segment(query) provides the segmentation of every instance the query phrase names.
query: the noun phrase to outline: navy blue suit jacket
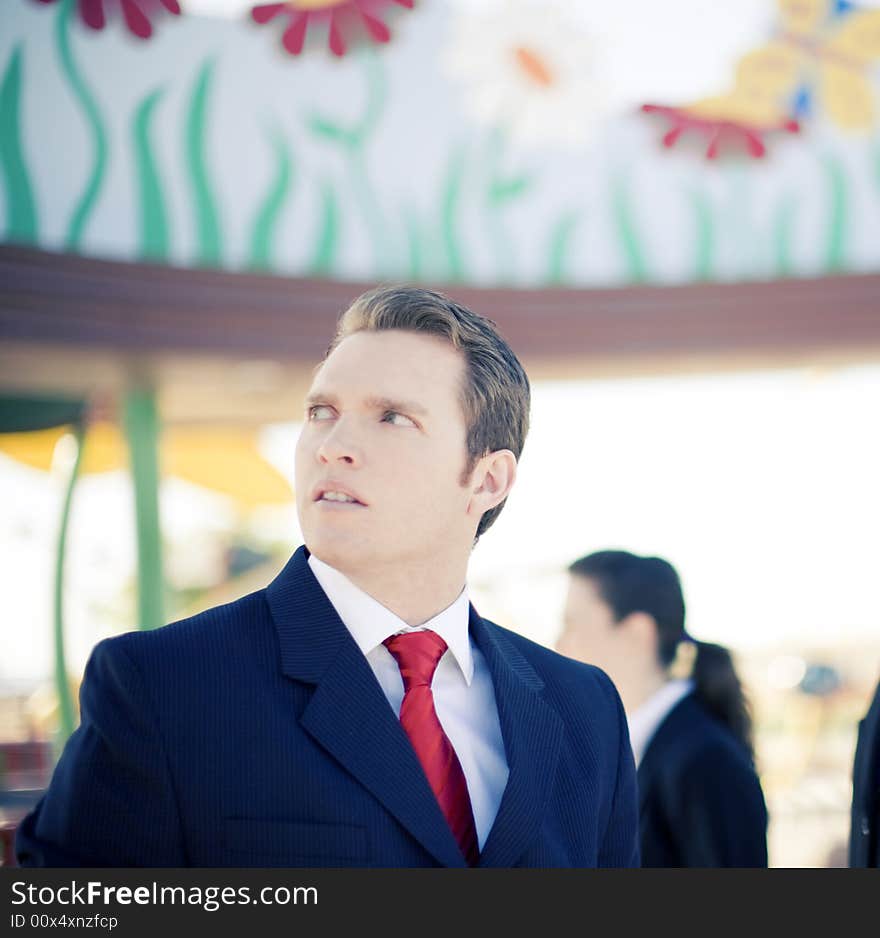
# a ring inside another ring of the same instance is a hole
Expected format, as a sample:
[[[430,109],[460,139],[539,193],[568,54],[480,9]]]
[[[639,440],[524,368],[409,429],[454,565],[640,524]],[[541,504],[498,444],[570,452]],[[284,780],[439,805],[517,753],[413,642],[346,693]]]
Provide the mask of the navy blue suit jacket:
[[[364,657],[311,572],[302,547],[268,588],[153,632],[132,632],[99,643],[91,655],[81,690],[81,724],[67,744],[45,796],[19,828],[16,853],[22,866],[376,867],[465,866],[462,857],[407,738]],[[607,676],[484,620],[471,607],[469,627],[493,678],[509,773],[500,808],[481,855],[481,867],[638,866],[637,802],[634,765],[621,701]]]
[[[650,741],[640,762],[637,773],[640,800],[641,862],[646,867],[766,867],[768,863],[766,835],[768,818],[761,785],[745,749],[727,728],[714,718],[693,694],[688,694],[670,711]]]
[[[879,682],[873,699],[864,719],[859,723],[856,749],[853,766],[853,791],[849,848],[849,867],[880,868],[880,684]]]

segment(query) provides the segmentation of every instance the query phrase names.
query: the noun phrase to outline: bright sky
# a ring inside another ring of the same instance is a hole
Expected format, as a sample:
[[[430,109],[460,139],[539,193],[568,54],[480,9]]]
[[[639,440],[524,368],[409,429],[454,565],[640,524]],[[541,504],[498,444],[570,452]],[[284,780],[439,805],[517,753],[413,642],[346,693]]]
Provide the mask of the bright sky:
[[[880,435],[875,431],[880,404],[880,365],[819,370],[534,385],[532,426],[515,488],[502,515],[475,550],[468,581],[479,612],[549,645],[559,630],[567,564],[583,553],[611,546],[664,556],[680,569],[689,606],[689,629],[698,637],[738,647],[832,645],[843,639],[880,634],[876,589],[880,519]],[[51,584],[62,481],[0,458],[3,510],[0,519],[0,593],[2,599],[0,684],[30,684],[51,674]],[[131,609],[131,596],[119,592],[134,570],[133,504],[127,476],[117,473],[84,479],[77,492],[71,532],[66,610],[71,665],[81,667],[92,645]],[[178,576],[211,580],[221,562],[216,534],[230,530],[236,517],[225,498],[175,481],[161,494],[170,562]],[[297,423],[266,429],[265,454],[292,478]],[[273,518],[273,536],[300,543],[292,509]]]

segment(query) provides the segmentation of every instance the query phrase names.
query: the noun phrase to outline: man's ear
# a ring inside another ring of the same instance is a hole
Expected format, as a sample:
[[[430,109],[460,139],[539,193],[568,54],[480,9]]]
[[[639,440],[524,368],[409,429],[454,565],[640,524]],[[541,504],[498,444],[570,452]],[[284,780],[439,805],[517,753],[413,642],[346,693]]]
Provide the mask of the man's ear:
[[[517,459],[510,450],[504,449],[487,454],[479,460],[471,478],[471,495],[468,505],[468,511],[480,516],[502,502],[507,496],[515,481],[517,469]]]
[[[627,615],[621,624],[625,624],[631,636],[646,653],[654,656],[658,654],[659,638],[657,625],[654,617],[645,612],[637,611]]]

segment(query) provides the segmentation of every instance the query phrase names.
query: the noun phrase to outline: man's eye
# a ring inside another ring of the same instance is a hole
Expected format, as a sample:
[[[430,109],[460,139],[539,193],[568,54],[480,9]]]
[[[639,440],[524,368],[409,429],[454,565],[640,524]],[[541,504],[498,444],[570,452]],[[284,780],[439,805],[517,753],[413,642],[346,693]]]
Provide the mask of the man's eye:
[[[398,412],[390,411],[386,411],[383,415],[382,420],[385,422],[391,423],[398,426],[415,426],[415,422],[405,415]]]
[[[323,420],[332,418],[333,414],[332,408],[327,405],[313,405],[308,408],[308,419],[311,421]]]

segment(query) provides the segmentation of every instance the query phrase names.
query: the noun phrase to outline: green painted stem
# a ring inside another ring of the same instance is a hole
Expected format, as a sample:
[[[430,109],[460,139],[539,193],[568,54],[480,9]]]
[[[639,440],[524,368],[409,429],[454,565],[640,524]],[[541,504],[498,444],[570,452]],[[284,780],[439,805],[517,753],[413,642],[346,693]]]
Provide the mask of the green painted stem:
[[[613,189],[613,212],[615,225],[626,263],[629,278],[632,282],[641,283],[648,280],[648,269],[643,245],[637,227],[626,180],[620,177],[615,181]]]
[[[310,269],[312,273],[318,276],[332,276],[337,250],[339,242],[339,215],[338,202],[332,185],[325,180],[321,186],[322,196],[321,226],[312,259]]]
[[[840,160],[833,156],[827,156],[824,161],[829,193],[829,217],[828,221],[825,262],[826,270],[833,272],[842,270],[845,266],[848,202],[847,182],[844,167]]]
[[[553,285],[562,285],[569,279],[566,268],[569,252],[571,238],[578,221],[577,212],[566,212],[556,223],[551,233],[547,272],[547,283]]]
[[[168,225],[161,182],[149,138],[150,124],[154,110],[163,92],[157,90],[145,98],[137,109],[133,125],[133,132],[140,214],[140,252],[142,257],[162,261],[167,260],[169,249]]]
[[[791,246],[795,214],[797,203],[793,197],[789,196],[784,198],[778,207],[774,221],[773,235],[775,262],[775,275],[780,278],[791,277],[792,271]]]
[[[421,228],[417,212],[413,208],[404,213],[404,219],[408,243],[408,278],[413,281],[418,281],[423,272],[424,254],[421,233]]]
[[[275,228],[289,191],[292,176],[290,152],[288,147],[280,133],[275,132],[272,137],[276,168],[275,177],[259,210],[253,226],[251,237],[249,265],[252,269],[269,270],[272,266],[272,247]]]
[[[441,212],[441,227],[447,267],[446,278],[449,283],[461,282],[467,279],[457,224],[458,207],[460,201],[465,163],[465,152],[463,146],[451,154],[442,193]]]
[[[365,64],[367,75],[367,93],[365,110],[360,122],[353,131],[353,135],[361,144],[371,135],[381,118],[384,110],[387,97],[387,87],[381,59],[374,50],[367,48],[362,51],[362,60]]]
[[[366,169],[363,149],[359,147],[349,150],[349,172],[355,196],[373,244],[377,278],[382,279],[392,276],[397,272],[394,257],[394,249],[381,205],[375,194]]]
[[[380,60],[374,52],[367,51],[362,60],[366,65],[366,101],[362,118],[354,125],[347,127],[316,113],[311,113],[305,120],[311,133],[340,148],[344,154],[348,165],[348,175],[358,207],[374,249],[375,275],[380,278],[387,278],[397,273],[402,266],[397,262],[396,251],[381,203],[373,188],[366,165],[365,151],[368,139],[376,129],[383,113],[387,96],[386,84]],[[325,208],[332,207],[325,197]],[[329,220],[325,211],[324,222]]]
[[[386,223],[381,203],[374,190],[366,167],[365,150],[367,141],[376,129],[383,113],[387,97],[386,83],[380,59],[372,50],[364,51],[364,59],[367,75],[367,92],[366,105],[363,117],[352,133],[350,144],[347,148],[350,174],[354,188],[354,193],[374,245],[377,277],[382,278],[396,274],[395,255],[389,227]]]
[[[22,86],[22,52],[20,43],[14,49],[0,87],[0,170],[4,184],[7,213],[6,240],[33,244],[37,239],[37,223],[35,206],[32,189],[23,152],[21,137],[20,103]]]
[[[208,172],[205,151],[207,108],[213,73],[213,62],[207,62],[199,72],[189,106],[186,123],[186,159],[191,185],[198,244],[198,261],[205,266],[219,266],[222,261],[221,234],[216,205]]]
[[[106,170],[107,158],[107,140],[95,99],[78,70],[71,51],[69,32],[69,22],[74,4],[72,0],[62,0],[56,21],[56,38],[63,71],[81,107],[92,136],[94,159],[90,177],[71,217],[66,236],[65,245],[68,250],[75,251],[79,248],[86,222],[94,209]]]
[[[707,281],[711,279],[713,274],[715,241],[714,222],[711,204],[707,196],[703,193],[696,191],[691,196],[695,225],[695,247],[694,278],[698,281]]]
[[[507,136],[502,129],[496,127],[490,132],[487,144],[488,182],[484,204],[487,232],[495,260],[495,277],[497,282],[508,284],[512,282],[516,264],[513,248],[501,213],[503,197],[499,197],[502,176],[501,169]]]
[[[55,684],[59,707],[58,743],[61,747],[74,730],[74,708],[68,678],[64,642],[64,618],[63,614],[64,578],[67,538],[74,490],[80,474],[85,438],[85,430],[82,424],[78,424],[73,428],[76,442],[76,457],[68,479],[63,504],[56,555],[53,612],[55,666],[54,671]]]
[[[163,624],[162,596],[163,592],[159,506],[159,462],[158,457],[159,427],[155,396],[153,390],[135,389],[127,394],[124,404],[124,424],[129,448],[135,500],[138,558],[138,622],[141,629],[153,629]]]

